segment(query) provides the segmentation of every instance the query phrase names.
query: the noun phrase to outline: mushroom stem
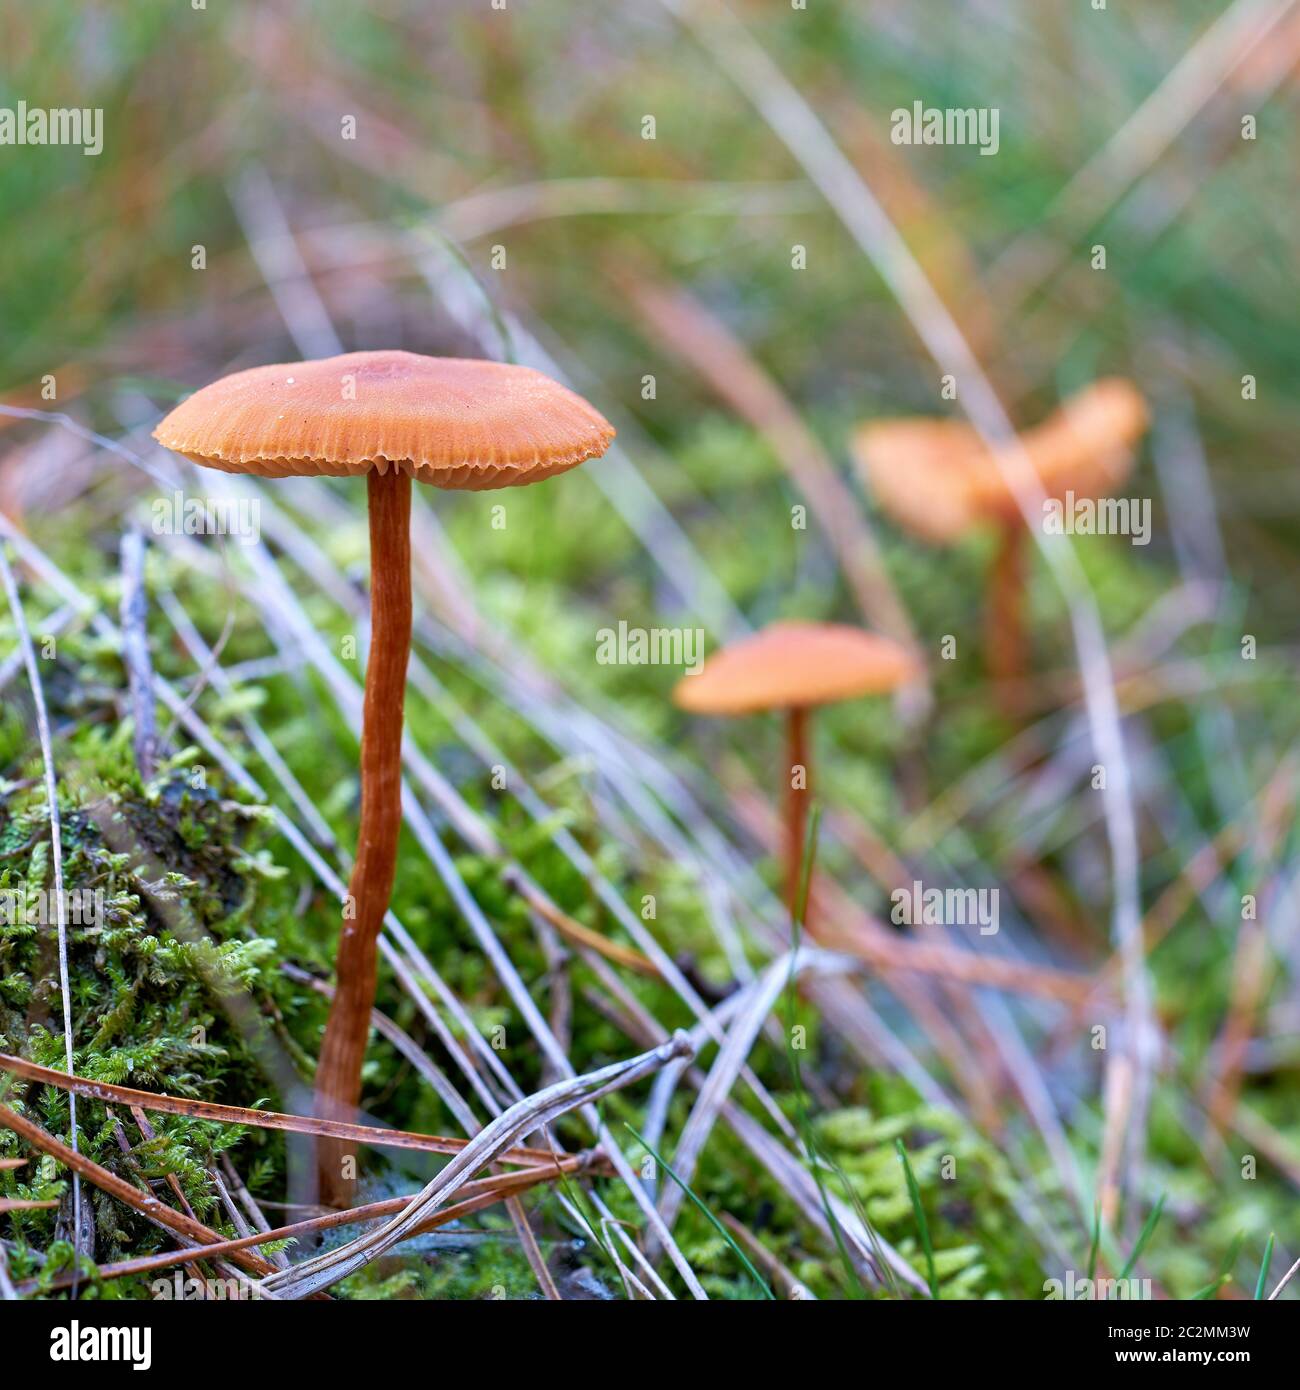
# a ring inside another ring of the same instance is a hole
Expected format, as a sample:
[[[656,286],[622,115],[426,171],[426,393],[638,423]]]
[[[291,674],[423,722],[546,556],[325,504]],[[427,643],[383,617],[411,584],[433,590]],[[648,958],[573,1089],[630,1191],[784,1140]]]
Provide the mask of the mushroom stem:
[[[792,918],[797,910],[802,867],[806,820],[810,789],[808,730],[808,708],[800,706],[790,708],[787,713],[787,762],[785,894],[787,907]],[[811,915],[811,895],[806,915]]]
[[[411,476],[392,469],[368,474],[371,581],[371,637],[365,684],[361,754],[361,816],[358,851],[348,890],[336,961],[336,986],[316,1071],[317,1108],[323,1118],[352,1120],[360,1096],[361,1076],[376,988],[378,940],[394,883],[401,820],[401,754],[404,697],[412,623],[410,560]],[[321,1201],[328,1205],[347,1205],[352,1183],[344,1174],[350,1145],[328,1140],[318,1150]]]
[[[1023,610],[1026,530],[1020,520],[1007,520],[1000,527],[996,552],[988,579],[985,636],[988,675],[995,684],[997,701],[1004,712],[1013,713],[1016,708],[1016,692],[1012,685],[1024,675],[1025,665]]]

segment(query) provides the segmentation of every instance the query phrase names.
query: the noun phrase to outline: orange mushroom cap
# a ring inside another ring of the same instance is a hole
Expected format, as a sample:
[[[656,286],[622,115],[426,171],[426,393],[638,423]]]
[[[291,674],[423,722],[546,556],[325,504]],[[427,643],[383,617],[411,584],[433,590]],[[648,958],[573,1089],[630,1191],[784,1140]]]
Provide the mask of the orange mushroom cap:
[[[1023,465],[1020,453],[1008,452],[1002,459],[988,450],[973,427],[957,421],[912,418],[875,421],[861,427],[854,437],[854,451],[861,473],[884,510],[906,529],[927,540],[948,544],[984,520],[1016,520],[1020,511],[1006,472]],[[1040,425],[1021,434],[1019,442],[1045,495],[1061,499],[1068,490],[1090,498],[1102,498],[1122,482],[1132,465],[1135,444],[1147,428],[1148,412],[1143,395],[1127,379],[1111,378],[1096,382],[1069,399]]]
[[[429,357],[401,351],[368,351],[297,363],[262,366],[227,376],[193,393],[160,422],[153,435],[160,443],[202,465],[228,472],[274,477],[297,475],[348,476],[393,468],[441,488],[477,490],[527,484],[557,474],[604,453],[616,432],[583,398],[532,368],[481,360]]]
[[[806,622],[778,622],[713,654],[698,675],[683,676],[674,689],[674,702],[689,712],[724,716],[820,705],[888,691],[907,683],[919,674],[915,661],[902,646],[887,638],[851,626]]]

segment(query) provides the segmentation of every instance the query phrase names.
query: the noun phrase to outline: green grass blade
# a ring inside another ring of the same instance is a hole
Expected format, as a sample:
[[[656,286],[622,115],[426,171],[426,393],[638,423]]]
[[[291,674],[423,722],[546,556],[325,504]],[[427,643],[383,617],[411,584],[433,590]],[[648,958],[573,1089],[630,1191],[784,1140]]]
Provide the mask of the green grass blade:
[[[852,1190],[846,1177],[818,1143],[812,1124],[806,1089],[803,1084],[801,1066],[792,1041],[796,1023],[795,956],[801,944],[819,838],[821,815],[821,803],[814,801],[811,807],[802,860],[800,881],[792,923],[791,958],[785,993],[787,1018],[787,1053],[791,1069],[796,1109],[795,1124],[809,1159],[809,1170],[817,1186],[822,1208],[850,1289],[857,1298],[866,1298],[866,1292],[850,1254],[821,1173],[822,1160],[837,1174],[847,1193]],[[873,1228],[867,1223],[867,1229],[877,1248],[877,1258],[897,1291],[897,1283],[879,1247]]]
[[[1165,1194],[1162,1193],[1145,1222],[1132,1251],[1119,1277],[1121,1279],[1128,1278],[1156,1227],[1160,1219],[1165,1201]]]
[[[796,937],[801,936],[806,919],[807,905],[819,838],[821,811],[820,802],[814,801],[810,809],[809,821],[802,859],[800,881],[796,902],[794,926]]]
[[[940,1297],[928,1224],[921,1199],[920,1189],[901,1138],[895,1140],[895,1147],[903,1166],[909,1194],[926,1259],[928,1282],[932,1298],[936,1300]]]
[[[775,1301],[775,1295],[731,1234],[700,1199],[688,1184],[681,1179],[667,1162],[631,1124],[625,1126],[712,1225],[739,1259],[766,1299]]]
[[[1266,1245],[1257,1281],[1254,1297],[1256,1301],[1264,1300],[1267,1280],[1273,1254],[1275,1241],[1274,1233],[1270,1232]]]
[[[1221,1288],[1233,1279],[1232,1270],[1239,1256],[1244,1239],[1244,1232],[1239,1232],[1234,1238],[1220,1263],[1216,1277],[1208,1284],[1204,1286],[1191,1296],[1192,1300],[1204,1300],[1209,1298]]]

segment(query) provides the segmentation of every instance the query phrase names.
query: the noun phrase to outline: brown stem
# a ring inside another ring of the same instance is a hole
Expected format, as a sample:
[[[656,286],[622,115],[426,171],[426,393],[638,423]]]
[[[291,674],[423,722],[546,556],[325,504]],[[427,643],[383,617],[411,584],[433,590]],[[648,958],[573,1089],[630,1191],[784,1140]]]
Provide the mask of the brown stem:
[[[808,710],[804,707],[791,707],[787,713],[786,863],[785,876],[785,894],[787,907],[792,916],[797,909],[803,858],[803,850],[809,799],[811,795],[808,740]],[[811,894],[807,915],[811,915]],[[796,781],[802,782],[802,787],[795,786]]]
[[[410,476],[392,471],[382,474],[372,470],[368,476],[371,577],[371,640],[366,674],[361,751],[361,818],[358,851],[349,886],[337,955],[335,991],[316,1072],[317,1108],[321,1118],[352,1120],[360,1097],[361,1076],[376,988],[378,940],[394,883],[401,818],[401,749],[404,698],[412,621],[410,566]],[[347,1158],[355,1162],[352,1145],[342,1141],[325,1141],[318,1150],[321,1201],[326,1205],[347,1206],[354,1183],[343,1175]]]
[[[1026,532],[1023,523],[1018,519],[1004,522],[1000,530],[997,549],[988,579],[985,624],[986,663],[989,677],[995,683],[997,704],[1006,712],[1013,713],[1017,706],[1016,684],[1025,674],[1024,600]]]

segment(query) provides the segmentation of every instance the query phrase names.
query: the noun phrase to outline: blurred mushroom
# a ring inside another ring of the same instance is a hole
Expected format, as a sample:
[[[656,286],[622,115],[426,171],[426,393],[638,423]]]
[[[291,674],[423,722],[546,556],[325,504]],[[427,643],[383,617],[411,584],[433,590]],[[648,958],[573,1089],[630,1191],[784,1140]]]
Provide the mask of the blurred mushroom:
[[[615,434],[608,422],[582,398],[533,369],[485,361],[427,357],[399,351],[376,351],[248,370],[224,378],[187,397],[154,431],[159,443],[206,467],[273,478],[304,475],[367,476],[371,567],[371,641],[366,674],[361,752],[361,818],[358,851],[351,879],[337,956],[336,988],[319,1058],[316,1083],[320,1114],[349,1120],[355,1110],[376,985],[378,939],[395,877],[401,810],[402,714],[411,629],[410,506],[412,478],[444,489],[479,490],[531,484],[603,454]],[[336,1202],[342,1195],[338,1164],[321,1161],[322,1199]]]
[[[697,675],[684,676],[674,689],[674,703],[690,713],[734,717],[763,711],[782,711],[786,714],[788,767],[785,818],[785,899],[792,916],[797,907],[806,819],[811,790],[809,712],[813,707],[891,691],[918,677],[914,659],[896,642],[851,626],[806,622],[778,622],[715,653]]]
[[[1048,498],[1063,500],[1066,493],[1099,501],[1121,483],[1131,468],[1135,444],[1145,431],[1148,415],[1144,398],[1129,381],[1115,378],[1100,380],[1069,399],[1043,423],[1019,436],[1023,451],[1010,451],[1002,459],[990,452],[971,425],[922,417],[873,421],[858,428],[853,447],[863,479],[886,513],[905,529],[932,543],[949,544],[983,523],[998,528],[997,549],[987,583],[985,650],[989,676],[1000,683],[1017,679],[1024,671],[1023,601],[1026,530],[1012,481],[1027,459],[1036,483]]]

